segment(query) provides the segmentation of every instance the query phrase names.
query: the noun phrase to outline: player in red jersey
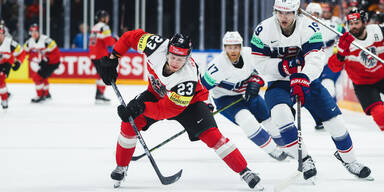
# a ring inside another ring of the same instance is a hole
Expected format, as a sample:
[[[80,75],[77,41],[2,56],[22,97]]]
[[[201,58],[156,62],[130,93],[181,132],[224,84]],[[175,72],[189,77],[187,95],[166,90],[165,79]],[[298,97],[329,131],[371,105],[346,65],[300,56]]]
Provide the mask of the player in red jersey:
[[[6,34],[6,29],[4,25],[0,25],[0,56],[1,54],[0,61],[0,91],[1,105],[3,109],[7,109],[8,107],[8,92],[5,80],[8,76],[11,68],[15,71],[18,70],[25,56],[25,53],[22,48],[17,42],[13,40],[11,36],[7,35]]]
[[[140,53],[147,55],[147,66],[149,74],[149,84],[148,89],[129,102],[127,106],[120,105],[118,108],[118,114],[123,121],[121,127],[121,131],[118,140],[116,154],[116,161],[117,165],[116,169],[112,172],[111,177],[118,182],[122,180],[126,174],[127,169],[135,149],[137,137],[131,125],[126,123],[131,115],[139,130],[145,130],[149,128],[151,124],[159,120],[166,119],[176,120],[185,128],[191,141],[201,140],[209,147],[215,150],[217,154],[234,172],[239,173],[242,179],[248,184],[250,188],[262,189],[259,183],[260,179],[257,175],[247,168],[247,163],[240,152],[234,144],[230,142],[228,138],[224,137],[218,129],[215,120],[206,103],[204,103],[208,98],[208,90],[203,87],[199,80],[198,67],[190,55],[192,47],[189,37],[181,34],[175,34],[170,41],[157,35],[151,34],[139,29],[124,33],[120,40],[115,44],[114,49],[110,57],[103,57],[101,64],[101,77],[107,85],[116,80],[117,76],[116,68],[118,64],[118,58],[130,48],[136,49]]]
[[[39,30],[39,26],[33,23],[29,29],[29,33],[31,36],[24,45],[24,49],[26,53],[29,58],[29,62],[34,61],[39,63],[39,67],[38,72],[34,74],[32,78],[34,82],[36,87],[37,97],[31,99],[31,103],[40,103],[46,99],[50,99],[51,97],[49,90],[49,86],[48,77],[59,67],[60,61],[60,52],[58,47],[55,41],[46,35],[40,34]]]
[[[359,100],[362,107],[367,115],[371,115],[376,123],[383,132],[384,130],[384,107],[383,102],[380,97],[380,93],[384,93],[384,65],[363,51],[356,47],[351,45],[352,41],[355,41],[375,54],[384,60],[384,26],[373,24],[366,25],[367,21],[367,14],[362,10],[353,7],[347,16],[349,32],[340,37],[338,45],[338,53],[330,58],[329,66],[332,71],[337,72],[344,68],[352,81],[356,95]]]
[[[111,35],[111,31],[108,25],[109,19],[109,14],[104,10],[99,10],[96,14],[96,20],[99,22],[92,28],[91,32],[89,44],[89,52],[91,60],[95,67],[98,74],[99,74],[99,70],[100,60],[103,56],[108,56],[108,47],[113,45],[116,41]],[[104,96],[104,92],[106,87],[102,80],[98,77],[96,81],[96,94],[95,98],[97,103],[109,103],[111,99],[109,99]]]

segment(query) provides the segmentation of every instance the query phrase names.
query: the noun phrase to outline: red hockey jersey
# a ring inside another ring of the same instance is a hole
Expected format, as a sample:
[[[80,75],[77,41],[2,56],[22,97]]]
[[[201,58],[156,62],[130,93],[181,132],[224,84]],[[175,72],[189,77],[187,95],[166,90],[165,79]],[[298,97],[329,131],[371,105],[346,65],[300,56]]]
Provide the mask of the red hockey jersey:
[[[99,22],[92,28],[89,43],[89,51],[91,60],[95,59],[99,59],[104,56],[108,56],[108,46],[113,46],[113,44],[117,42],[116,41],[111,35],[111,31],[108,25],[102,22]]]
[[[147,56],[147,67],[149,74],[149,83],[148,90],[156,96],[158,100],[157,102],[145,102],[146,106],[145,110],[143,114],[146,116],[156,120],[166,119],[174,117],[181,113],[188,105],[200,101],[206,101],[208,98],[208,92],[199,81],[198,68],[194,60],[190,57],[183,67],[178,71],[168,76],[163,76],[163,68],[167,61],[167,55],[169,40],[157,35],[147,33],[140,29],[126,32],[123,35],[115,45],[113,50],[114,54],[118,56],[124,54],[130,47]]]
[[[31,37],[27,41],[24,45],[24,49],[27,55],[29,55],[29,61],[30,61],[34,58],[38,58],[38,60],[44,59],[42,58],[45,57],[48,59],[48,64],[56,64],[60,62],[60,52],[58,47],[55,41],[45,35],[40,35],[38,39],[36,40]]]
[[[354,84],[362,85],[363,84],[373,84],[383,79],[384,79],[384,64],[378,61],[363,51],[351,44],[350,49],[350,55],[346,56],[344,61],[342,62],[338,60],[336,55],[333,55],[329,60],[328,65],[331,70],[335,72],[341,71],[344,67],[348,75]],[[367,33],[367,37],[363,40],[355,39],[356,43],[361,45],[380,57],[380,58],[384,59],[384,29],[377,25],[374,24],[366,26]]]

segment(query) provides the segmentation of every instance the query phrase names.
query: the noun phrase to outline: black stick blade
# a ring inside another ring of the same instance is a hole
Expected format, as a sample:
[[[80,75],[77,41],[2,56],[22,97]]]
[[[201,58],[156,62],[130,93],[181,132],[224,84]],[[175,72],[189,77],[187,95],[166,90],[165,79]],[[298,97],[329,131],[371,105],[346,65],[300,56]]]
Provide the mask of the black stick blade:
[[[173,175],[168,177],[163,177],[165,176],[160,177],[161,183],[164,185],[168,185],[174,183],[179,180],[182,174],[182,170],[183,172],[182,168],[179,172]]]

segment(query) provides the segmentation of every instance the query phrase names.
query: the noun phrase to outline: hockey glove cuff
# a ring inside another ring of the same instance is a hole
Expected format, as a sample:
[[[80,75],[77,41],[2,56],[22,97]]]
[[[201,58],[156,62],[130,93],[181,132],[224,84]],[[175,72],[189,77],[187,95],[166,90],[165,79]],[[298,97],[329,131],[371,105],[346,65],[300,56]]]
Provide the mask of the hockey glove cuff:
[[[290,76],[290,83],[291,89],[290,93],[293,100],[294,100],[296,95],[298,95],[302,106],[303,106],[305,102],[305,98],[309,96],[310,94],[310,88],[309,90],[310,81],[306,74],[300,73],[295,73]]]
[[[106,85],[111,85],[112,82],[115,82],[118,76],[117,69],[116,69],[118,65],[118,58],[112,59],[106,56],[103,56],[100,63],[100,71],[99,73],[100,77]]]

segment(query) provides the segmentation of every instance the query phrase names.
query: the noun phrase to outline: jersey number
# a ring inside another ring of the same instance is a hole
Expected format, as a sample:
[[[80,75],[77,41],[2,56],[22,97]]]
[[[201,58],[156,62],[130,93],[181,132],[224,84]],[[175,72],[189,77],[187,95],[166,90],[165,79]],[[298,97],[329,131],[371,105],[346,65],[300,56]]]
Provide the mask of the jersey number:
[[[208,68],[208,72],[209,71],[211,75],[219,70],[218,69],[214,64],[212,65]]]
[[[320,31],[320,29],[317,23],[316,22],[312,22],[312,24],[307,26],[312,29],[313,30],[315,31],[313,32],[317,32],[319,29]]]
[[[177,88],[177,94],[180,95],[184,96],[185,95],[192,95],[193,91],[193,87],[194,87],[192,82],[188,82],[190,83],[183,84],[179,84]]]
[[[148,42],[146,46],[147,47],[152,50],[153,50],[158,46],[156,45],[164,41],[163,38],[162,38],[158,36],[150,36],[152,37],[148,38],[152,40]]]

